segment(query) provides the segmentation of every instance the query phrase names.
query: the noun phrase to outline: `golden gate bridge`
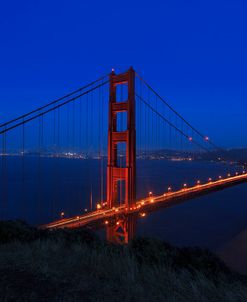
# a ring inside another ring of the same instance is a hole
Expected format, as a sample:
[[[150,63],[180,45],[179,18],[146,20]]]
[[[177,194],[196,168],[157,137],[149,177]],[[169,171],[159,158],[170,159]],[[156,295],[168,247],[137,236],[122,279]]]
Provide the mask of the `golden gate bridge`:
[[[42,228],[74,228],[84,226],[94,228],[106,228],[106,236],[109,241],[117,243],[126,243],[134,237],[136,230],[136,224],[138,217],[145,217],[146,213],[169,207],[187,200],[247,181],[247,174],[245,170],[245,164],[227,157],[225,150],[217,146],[208,136],[203,134],[183,117],[142,78],[134,69],[130,67],[128,71],[118,74],[113,70],[110,75],[105,75],[97,80],[45,105],[0,125],[1,145],[1,201],[2,219],[6,219],[5,210],[13,198],[13,184],[9,183],[10,175],[15,169],[9,167],[11,158],[21,158],[20,172],[16,177],[18,184],[28,190],[19,188],[19,194],[23,193],[24,198],[30,198],[31,184],[25,185],[25,181],[29,174],[25,170],[26,158],[37,158],[33,168],[41,179],[41,171],[43,167],[43,158],[76,158],[82,160],[94,159],[97,167],[93,172],[89,167],[87,191],[90,195],[79,197],[90,200],[90,207],[81,213],[66,218],[62,210],[59,220],[52,217],[50,222],[41,225]],[[154,195],[151,191],[146,195],[139,196],[136,179],[139,171],[137,161],[148,160],[164,160],[166,159],[191,161],[195,160],[202,161],[208,159],[231,167],[231,172],[214,178],[209,177],[205,183],[198,179],[194,184],[183,183],[182,188],[174,189],[172,185],[168,186],[162,193]],[[40,180],[39,189],[33,202],[39,203],[38,214],[42,209],[42,196],[43,188]],[[56,184],[60,178],[59,173],[54,173],[51,181],[53,190],[60,190]],[[51,192],[51,205],[50,210],[54,212],[53,198],[55,192]],[[70,206],[73,202],[72,192],[67,205]],[[97,202],[95,205],[92,197],[96,196]],[[97,184],[97,195],[93,190]]]

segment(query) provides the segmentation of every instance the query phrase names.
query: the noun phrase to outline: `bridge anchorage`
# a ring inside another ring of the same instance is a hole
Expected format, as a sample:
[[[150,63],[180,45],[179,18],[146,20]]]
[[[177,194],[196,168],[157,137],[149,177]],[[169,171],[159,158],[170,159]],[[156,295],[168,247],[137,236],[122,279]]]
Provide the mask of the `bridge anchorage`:
[[[107,208],[119,207],[118,200],[120,183],[123,183],[124,189],[124,205],[127,210],[135,206],[136,200],[136,136],[135,113],[135,71],[131,67],[127,72],[116,75],[113,70],[110,76],[109,109],[108,142],[108,154],[107,177]],[[106,226],[107,241],[119,243],[126,243],[134,237],[136,225],[136,214],[129,214],[122,217],[117,224]],[[118,144],[121,143],[125,145],[126,159],[125,166],[119,166],[118,153]],[[117,127],[119,115],[122,111],[127,113],[127,119],[125,127],[126,131],[118,131]],[[117,91],[118,86],[127,85],[127,100],[118,102]]]

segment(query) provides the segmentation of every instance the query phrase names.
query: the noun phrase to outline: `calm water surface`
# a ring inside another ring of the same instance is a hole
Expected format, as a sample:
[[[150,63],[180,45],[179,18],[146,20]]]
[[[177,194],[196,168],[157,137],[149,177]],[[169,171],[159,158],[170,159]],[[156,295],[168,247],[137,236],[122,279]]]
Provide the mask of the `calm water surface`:
[[[90,209],[90,193],[92,189],[94,204],[102,199],[102,192],[101,188],[105,188],[105,177],[106,163],[95,160],[63,159],[29,157],[22,159],[18,157],[8,157],[6,168],[1,175],[1,216],[5,219],[12,219],[21,218],[35,225],[41,224],[59,218],[60,212],[64,211],[66,216],[75,215],[83,212],[85,208]],[[138,235],[160,238],[178,246],[199,246],[208,248],[216,252],[232,267],[247,274],[247,184],[242,184],[237,186],[204,196],[167,209],[162,209],[143,218],[138,220],[138,226],[137,231]],[[165,192],[170,184],[174,189],[180,188],[183,183],[194,184],[196,180],[206,181],[210,177],[217,177],[236,170],[232,167],[215,163],[188,161],[184,162],[160,161],[154,160],[150,161],[138,160],[137,165],[137,193],[138,197],[146,196],[149,191],[158,194]],[[102,171],[104,171],[102,182]]]

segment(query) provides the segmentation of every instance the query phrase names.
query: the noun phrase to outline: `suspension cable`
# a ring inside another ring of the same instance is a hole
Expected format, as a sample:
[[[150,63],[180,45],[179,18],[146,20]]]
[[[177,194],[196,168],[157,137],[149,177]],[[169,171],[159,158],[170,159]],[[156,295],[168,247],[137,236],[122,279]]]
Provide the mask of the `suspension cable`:
[[[5,130],[0,131],[0,135],[9,131],[19,126],[27,123],[41,116],[46,114],[63,106],[81,97],[82,96],[87,94],[108,83],[108,80],[102,83],[97,85],[98,86],[93,87],[90,89],[66,101],[51,108],[41,112],[25,120],[14,125],[4,129]],[[6,123],[9,124],[10,124],[10,122]],[[19,120],[19,118],[16,119]]]
[[[208,138],[208,136],[203,135],[201,132],[192,125],[172,107],[170,106],[168,102],[157,93],[144,79],[136,72],[136,76],[145,84],[147,88],[155,94],[170,110],[184,122],[187,126],[191,128],[192,131],[200,136],[200,137],[214,148],[215,148],[215,151],[225,152],[224,148],[221,147],[217,145]],[[247,165],[247,163],[238,160],[236,161],[237,165],[242,165],[240,166],[246,167]],[[209,152],[210,152],[207,148],[203,147],[203,149],[208,151]],[[188,137],[188,135],[185,136]]]
[[[0,128],[4,127],[17,121],[21,119],[23,119],[30,115],[31,115],[59,102],[89,87],[93,85],[106,78],[109,75],[104,75],[98,79],[70,93],[47,104],[29,112],[11,120],[4,123],[0,124]]]
[[[182,131],[182,130],[177,127],[170,121],[161,114],[154,108],[145,100],[137,94],[136,93],[136,97],[138,97],[150,110],[162,119],[170,126],[182,135],[189,140],[190,139],[189,135],[188,135]],[[191,142],[208,152],[210,152],[210,150],[203,146],[199,143],[194,140],[191,141]]]
[[[207,139],[208,137],[204,135],[192,125],[172,107],[171,106],[168,102],[157,93],[138,73],[136,73],[136,75],[147,87],[148,88],[164,103],[172,112],[176,115],[185,123],[201,137],[205,140],[206,138],[207,140],[207,142],[213,146],[215,148],[222,151],[224,149],[218,146],[211,141]]]

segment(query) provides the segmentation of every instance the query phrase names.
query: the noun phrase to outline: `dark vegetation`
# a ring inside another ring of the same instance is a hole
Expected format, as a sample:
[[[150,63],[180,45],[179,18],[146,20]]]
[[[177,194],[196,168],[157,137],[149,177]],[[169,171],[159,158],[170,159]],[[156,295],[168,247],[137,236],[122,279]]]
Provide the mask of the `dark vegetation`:
[[[139,238],[134,240],[127,246],[116,246],[99,239],[95,234],[85,229],[71,230],[62,230],[50,231],[33,228],[21,222],[0,222],[0,297],[1,301],[113,301],[187,301],[191,302],[196,301],[204,302],[209,301],[219,302],[224,301],[247,301],[247,281],[245,277],[233,272],[219,259],[208,251],[197,248],[177,248],[158,240]]]

